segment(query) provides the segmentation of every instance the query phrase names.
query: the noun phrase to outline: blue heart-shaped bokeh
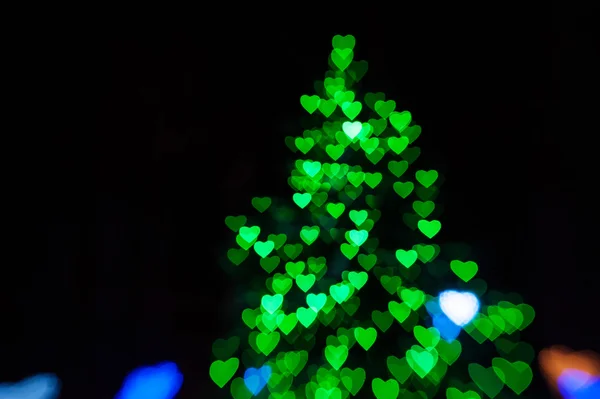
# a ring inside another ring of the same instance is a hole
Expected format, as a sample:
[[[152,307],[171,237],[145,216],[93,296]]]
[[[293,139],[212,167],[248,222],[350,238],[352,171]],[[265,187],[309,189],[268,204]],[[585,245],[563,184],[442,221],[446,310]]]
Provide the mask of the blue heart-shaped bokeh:
[[[4,383],[0,384],[0,398],[5,399],[54,399],[59,396],[61,385],[60,381],[54,374],[39,374],[15,383]]]
[[[255,396],[259,394],[266,385],[272,373],[271,367],[267,365],[263,365],[260,369],[252,368],[248,368],[244,374],[244,382],[249,391]]]
[[[455,340],[458,336],[462,328],[454,323],[443,313],[437,300],[433,300],[428,302],[427,302],[425,306],[433,321],[433,326],[440,332],[440,336],[446,341],[451,342]]]
[[[440,336],[445,340],[450,343],[454,341],[458,336],[460,334],[461,328],[455,324],[444,314],[441,314],[433,316],[433,326],[440,332]]]
[[[431,300],[427,302],[426,301],[425,307],[427,311],[432,317],[434,316],[442,313],[441,309],[439,305],[439,301],[437,300]]]
[[[126,377],[125,381],[121,389],[114,399],[173,399],[181,388],[183,381],[183,376],[178,369],[177,365],[171,362],[166,362],[153,366],[147,366],[136,369]]]
[[[600,377],[595,377],[583,371],[571,369],[567,369],[560,375],[557,381],[559,391],[565,399],[596,399],[600,398]]]

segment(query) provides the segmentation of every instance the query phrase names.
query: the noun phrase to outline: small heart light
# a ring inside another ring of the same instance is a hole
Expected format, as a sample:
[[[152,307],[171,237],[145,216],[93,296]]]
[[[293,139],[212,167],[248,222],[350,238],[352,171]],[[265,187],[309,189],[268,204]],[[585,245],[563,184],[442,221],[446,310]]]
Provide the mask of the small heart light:
[[[468,324],[476,315],[480,307],[478,298],[472,292],[461,292],[450,290],[440,292],[439,299],[440,307],[443,313],[455,324],[462,327]]]
[[[461,328],[452,321],[444,314],[438,314],[433,317],[433,326],[440,332],[440,336],[444,339],[450,343],[456,339],[460,333]]]
[[[253,395],[256,396],[259,394],[266,385],[272,373],[271,366],[265,365],[259,369],[253,368],[247,369],[244,375],[244,382],[246,386]]]
[[[460,333],[461,328],[449,319],[441,310],[439,301],[430,300],[426,304],[426,309],[429,314],[432,318],[432,323],[435,328],[439,331],[442,338],[450,343],[456,339]]]

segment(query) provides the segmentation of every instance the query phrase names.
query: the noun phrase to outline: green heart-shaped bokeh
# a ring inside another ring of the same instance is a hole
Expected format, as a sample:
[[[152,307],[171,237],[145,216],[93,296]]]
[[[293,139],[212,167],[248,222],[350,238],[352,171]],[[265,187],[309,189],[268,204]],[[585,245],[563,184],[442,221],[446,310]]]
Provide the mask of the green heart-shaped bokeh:
[[[437,170],[426,167],[431,160],[421,156],[421,148],[415,145],[422,132],[409,111],[401,110],[401,103],[386,98],[384,93],[365,92],[357,85],[368,70],[368,62],[357,59],[361,52],[353,35],[335,35],[325,76],[314,84],[315,93],[300,95],[298,107],[307,112],[306,120],[291,124],[293,131],[282,143],[299,158],[291,162],[284,199],[258,195],[250,199],[252,213],[225,217],[225,226],[233,233],[221,265],[231,276],[232,291],[236,294],[230,310],[224,303],[215,304],[223,321],[233,314],[243,320],[231,335],[214,341],[209,375],[218,388],[226,388],[234,399],[349,399],[353,397],[428,399],[432,398],[473,399],[513,397],[524,393],[534,377],[529,363],[536,357],[532,346],[520,341],[520,333],[534,321],[535,311],[516,294],[504,295],[490,289],[478,274],[480,265],[473,259],[473,251],[465,244],[452,241],[442,223],[444,207],[437,200],[445,177]],[[468,291],[480,298],[481,307],[470,323],[453,330],[443,323],[442,310],[455,305],[440,306],[439,291],[450,290]],[[245,379],[246,370],[265,366],[271,371]]]

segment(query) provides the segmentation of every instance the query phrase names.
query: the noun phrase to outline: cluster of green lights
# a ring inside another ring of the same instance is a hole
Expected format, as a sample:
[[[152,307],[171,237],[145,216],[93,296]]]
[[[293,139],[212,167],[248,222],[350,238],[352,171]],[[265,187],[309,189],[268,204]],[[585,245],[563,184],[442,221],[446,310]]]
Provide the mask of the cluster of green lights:
[[[248,287],[242,295],[250,307],[243,309],[241,327],[227,339],[218,339],[213,346],[214,360],[209,370],[212,381],[235,399],[256,397],[279,399],[346,399],[350,397],[386,399],[444,397],[451,399],[509,398],[523,394],[532,379],[533,348],[520,340],[520,332],[533,321],[535,313],[517,294],[504,295],[488,290],[484,280],[477,278],[478,268],[465,245],[448,247],[449,262],[441,259],[442,248],[434,242],[442,228],[440,205],[435,203],[444,177],[437,171],[412,168],[422,151],[414,144],[421,134],[421,127],[413,123],[410,112],[396,110],[397,104],[382,93],[366,93],[361,103],[354,88],[367,71],[367,62],[354,60],[355,37],[335,35],[326,78],[315,84],[317,95],[302,95],[300,102],[312,123],[324,116],[327,120],[317,128],[304,130],[301,137],[286,137],[286,145],[303,159],[296,160],[288,183],[295,192],[288,201],[276,201],[268,197],[252,198],[255,216],[228,216],[224,222],[235,235],[235,246],[227,251],[226,269],[232,270]],[[426,304],[435,302],[440,289],[465,289],[483,300],[475,319],[464,327],[458,340],[447,340],[433,324]],[[392,250],[382,249],[377,235],[379,225],[402,226],[389,241],[398,245]],[[252,383],[244,373],[252,367]],[[476,347],[464,361],[468,347]]]

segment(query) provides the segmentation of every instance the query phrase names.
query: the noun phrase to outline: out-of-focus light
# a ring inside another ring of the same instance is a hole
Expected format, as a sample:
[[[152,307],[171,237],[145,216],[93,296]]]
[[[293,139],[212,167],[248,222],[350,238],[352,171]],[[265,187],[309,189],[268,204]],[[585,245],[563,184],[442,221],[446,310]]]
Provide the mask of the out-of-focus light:
[[[125,381],[120,391],[115,397],[115,399],[173,399],[180,389],[183,382],[183,377],[178,369],[176,364],[171,362],[166,362],[153,366],[147,366],[136,369],[126,377]]]
[[[246,386],[253,395],[256,396],[261,392],[266,385],[272,373],[271,366],[265,365],[259,369],[253,368],[247,369],[244,375],[244,382]]]
[[[480,306],[478,298],[472,292],[461,292],[450,290],[440,292],[439,299],[440,307],[443,313],[455,324],[461,327],[467,325],[477,315]]]
[[[600,377],[595,377],[581,370],[569,369],[565,369],[557,380],[557,384],[560,394],[566,399],[596,399],[600,398]]]
[[[0,384],[0,398],[5,399],[54,399],[59,396],[61,385],[60,381],[57,376],[50,374],[40,374],[26,378],[16,383],[4,383]]]
[[[454,341],[458,336],[460,334],[461,328],[452,322],[445,314],[441,313],[433,316],[433,326],[440,332],[440,336],[447,341],[450,342]]]
[[[574,351],[568,347],[560,346],[556,346],[542,350],[539,354],[538,358],[541,370],[549,385],[558,391],[564,399],[596,399],[600,398],[600,356],[592,351]]]

